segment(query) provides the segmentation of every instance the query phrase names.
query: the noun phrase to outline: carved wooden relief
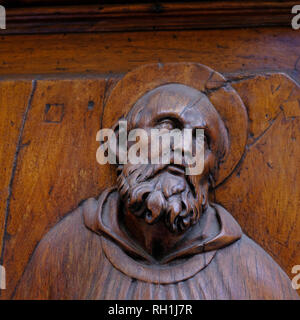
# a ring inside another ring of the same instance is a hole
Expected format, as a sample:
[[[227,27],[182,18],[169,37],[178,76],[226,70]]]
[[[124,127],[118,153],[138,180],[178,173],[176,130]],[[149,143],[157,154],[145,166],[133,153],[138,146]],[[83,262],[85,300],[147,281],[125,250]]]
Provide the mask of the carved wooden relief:
[[[12,216],[7,223],[11,234],[4,247],[7,262],[15,255],[22,256],[16,269],[18,282],[8,275],[10,286],[17,289],[9,293],[16,299],[295,299],[299,296],[292,286],[288,276],[277,263],[280,257],[292,258],[297,252],[299,241],[296,230],[299,223],[297,216],[299,189],[297,161],[293,156],[289,166],[281,151],[299,153],[296,142],[299,138],[300,88],[283,74],[262,75],[231,81],[207,67],[196,63],[146,65],[132,71],[119,80],[82,80],[62,81],[57,85],[50,81],[34,83],[26,122],[31,121],[40,125],[24,127],[22,144],[28,143],[28,148],[38,156],[42,142],[34,138],[34,130],[45,129],[45,137],[54,139],[50,152],[44,152],[45,158],[34,160],[40,165],[45,164],[53,151],[65,155],[62,160],[71,165],[68,174],[59,172],[59,164],[43,177],[36,172],[36,184],[28,186],[31,193],[26,206],[15,200],[24,186],[13,185],[14,195],[9,205],[11,210],[18,205],[25,209],[24,216]],[[120,119],[127,120],[128,129],[139,128],[147,130],[164,127],[174,129],[203,128],[205,133],[205,147],[204,170],[200,175],[189,176],[184,173],[185,165],[123,164],[99,166],[94,159],[97,145],[90,146],[99,127],[99,118],[102,128],[114,128],[117,135],[119,128],[115,125]],[[32,163],[32,156],[24,147],[21,164],[17,165],[15,174],[21,178]],[[55,138],[71,140],[74,150],[64,152],[55,145]],[[38,196],[35,203],[31,203],[36,189],[41,184],[48,194]],[[85,113],[83,118],[67,112],[69,104],[78,104],[77,113]],[[93,194],[86,194],[77,185],[92,183]],[[31,212],[41,211],[38,216],[40,228],[34,228]],[[281,137],[283,131],[291,145],[286,146],[282,137],[276,144],[276,135]],[[59,184],[67,185],[60,175],[68,178],[69,189],[59,188]],[[68,101],[60,98],[66,89],[71,93]],[[69,197],[69,204],[60,205],[60,197]],[[26,240],[21,229],[33,229]],[[279,228],[283,228],[282,239],[275,239]],[[22,243],[32,251],[21,253]],[[283,247],[287,248],[282,255],[275,256]],[[275,224],[266,223],[272,215]],[[291,212],[285,220],[286,206]],[[40,113],[30,112],[34,108],[40,108]],[[75,161],[77,149],[82,155]],[[45,198],[57,200],[45,204]],[[77,202],[92,197],[76,206]],[[247,235],[262,245],[263,249]],[[40,120],[33,118],[39,114]],[[102,95],[100,105],[99,91]]]

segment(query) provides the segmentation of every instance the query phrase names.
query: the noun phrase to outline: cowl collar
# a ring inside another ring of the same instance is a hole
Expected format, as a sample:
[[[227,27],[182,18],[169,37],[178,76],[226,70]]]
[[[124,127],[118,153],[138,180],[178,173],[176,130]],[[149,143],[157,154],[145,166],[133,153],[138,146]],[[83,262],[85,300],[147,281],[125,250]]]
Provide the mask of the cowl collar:
[[[149,264],[158,263],[144,249],[131,239],[129,235],[120,226],[118,220],[118,214],[120,210],[121,203],[119,195],[115,187],[105,190],[98,199],[97,204],[86,201],[83,206],[84,223],[89,229],[98,234],[113,242],[124,251],[131,256],[136,258]],[[227,246],[240,239],[242,232],[240,227],[233,217],[222,207],[216,204],[210,204],[209,212],[205,212],[206,218],[200,223],[204,224],[198,229],[201,230],[201,235],[195,237],[190,241],[182,242],[176,249],[163,259],[160,263],[165,264],[170,262],[176,259],[217,250]],[[219,226],[217,232],[215,226]]]

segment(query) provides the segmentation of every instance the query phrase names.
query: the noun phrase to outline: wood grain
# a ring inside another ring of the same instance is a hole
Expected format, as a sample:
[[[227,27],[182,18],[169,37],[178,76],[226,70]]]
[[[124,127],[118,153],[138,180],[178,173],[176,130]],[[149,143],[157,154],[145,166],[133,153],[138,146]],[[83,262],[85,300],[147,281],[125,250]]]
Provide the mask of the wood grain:
[[[0,83],[0,135],[1,139],[0,148],[0,178],[0,248],[1,256],[0,265],[3,261],[2,248],[4,240],[4,233],[8,212],[11,195],[11,184],[14,176],[17,158],[19,152],[22,147],[20,139],[28,110],[28,104],[32,87],[31,81],[20,81],[16,82],[12,81],[4,81]]]
[[[224,74],[231,73],[239,73],[245,77],[250,72],[275,71],[288,72],[299,80],[300,60],[300,38],[297,32],[289,28],[259,28],[257,29],[220,30],[177,31],[171,32],[128,32],[120,33],[39,35],[1,36],[0,41],[0,77],[7,79],[7,76],[21,78],[47,77],[60,74],[66,77],[76,74],[83,77],[98,74],[121,74],[141,65],[149,63],[180,62],[194,61],[204,64]]]
[[[300,133],[299,129],[300,121],[300,87],[283,75],[274,74],[265,76],[258,76],[252,79],[242,81],[233,85],[242,98],[247,108],[249,117],[249,135],[245,154],[237,169],[229,179],[216,190],[216,200],[224,205],[237,219],[246,233],[270,253],[273,257],[286,271],[292,279],[291,269],[300,259],[299,248],[300,240],[299,235],[300,223],[299,214],[300,198],[299,147]]]
[[[3,263],[7,271],[7,290],[2,292],[2,296],[9,297],[18,281],[34,248],[45,232],[71,210],[75,208],[79,202],[91,195],[97,195],[105,182],[101,180],[100,166],[97,164],[95,156],[98,145],[96,141],[96,133],[100,128],[100,119],[102,112],[105,89],[107,85],[105,79],[98,80],[56,81],[37,81],[36,88],[28,114],[21,140],[22,147],[19,152],[15,175],[12,184],[12,190],[6,234]],[[63,113],[59,122],[56,116],[53,122],[45,113],[48,108],[48,115],[53,107],[57,109],[57,105],[63,105]],[[14,159],[7,159],[12,163]]]
[[[292,17],[291,8],[298,2],[292,1],[281,2],[277,1],[245,1],[241,2],[231,1],[224,1],[204,2],[183,2],[165,3],[161,2],[147,3],[103,4],[92,5],[70,6],[63,6],[47,7],[43,6],[12,9],[7,9],[7,29],[1,31],[2,34],[41,33],[90,32],[135,31],[171,30],[219,28],[265,26],[290,26]]]

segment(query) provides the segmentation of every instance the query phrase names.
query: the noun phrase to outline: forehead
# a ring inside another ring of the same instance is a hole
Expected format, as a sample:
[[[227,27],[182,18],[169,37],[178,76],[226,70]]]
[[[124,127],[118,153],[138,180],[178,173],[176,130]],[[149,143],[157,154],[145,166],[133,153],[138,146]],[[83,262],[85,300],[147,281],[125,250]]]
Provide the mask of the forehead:
[[[207,123],[206,119],[214,108],[211,104],[206,95],[195,89],[181,84],[169,84],[167,85],[161,86],[149,92],[139,99],[128,115],[128,120],[133,127],[144,127],[153,125],[158,120],[162,118],[169,118],[169,117],[178,119],[186,125],[190,127],[196,127],[203,126]]]

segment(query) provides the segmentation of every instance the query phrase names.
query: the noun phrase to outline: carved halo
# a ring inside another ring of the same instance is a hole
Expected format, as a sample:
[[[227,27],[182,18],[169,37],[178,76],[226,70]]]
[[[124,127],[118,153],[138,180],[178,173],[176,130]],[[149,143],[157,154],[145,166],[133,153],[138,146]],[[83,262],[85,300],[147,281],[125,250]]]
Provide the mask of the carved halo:
[[[159,86],[171,83],[177,83],[186,85],[194,88],[206,94],[222,118],[228,131],[230,143],[229,153],[220,165],[219,175],[217,176],[216,186],[229,176],[240,160],[243,154],[247,138],[247,125],[248,121],[246,109],[240,97],[222,75],[206,66],[196,63],[169,63],[165,64],[151,64],[142,66],[126,74],[116,85],[113,89],[107,101],[103,116],[102,128],[111,128],[119,119],[127,114],[139,98],[149,91]]]

